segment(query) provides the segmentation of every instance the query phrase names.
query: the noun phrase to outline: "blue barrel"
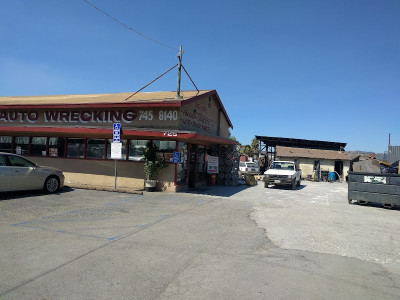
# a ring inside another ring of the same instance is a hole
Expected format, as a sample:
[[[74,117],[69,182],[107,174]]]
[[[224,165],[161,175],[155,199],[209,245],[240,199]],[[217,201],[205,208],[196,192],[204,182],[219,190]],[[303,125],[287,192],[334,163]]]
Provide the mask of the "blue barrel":
[[[332,180],[332,182],[336,180],[336,176],[335,172],[329,172],[329,178],[331,182]]]

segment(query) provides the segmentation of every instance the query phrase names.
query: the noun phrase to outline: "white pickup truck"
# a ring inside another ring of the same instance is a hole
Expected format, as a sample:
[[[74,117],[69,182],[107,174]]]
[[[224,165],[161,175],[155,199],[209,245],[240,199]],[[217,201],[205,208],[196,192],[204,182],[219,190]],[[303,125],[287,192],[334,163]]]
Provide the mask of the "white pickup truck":
[[[300,186],[302,173],[300,169],[296,167],[295,162],[291,161],[273,161],[269,169],[264,172],[264,188],[268,188],[270,184],[273,185],[287,185],[291,186],[291,189],[294,190]]]

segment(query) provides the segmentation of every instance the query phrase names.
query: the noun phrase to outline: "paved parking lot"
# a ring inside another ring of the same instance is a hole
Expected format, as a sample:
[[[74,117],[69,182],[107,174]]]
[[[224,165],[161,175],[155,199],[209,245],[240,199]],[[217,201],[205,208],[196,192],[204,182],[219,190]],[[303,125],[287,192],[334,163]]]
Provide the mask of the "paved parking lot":
[[[399,222],[399,209],[389,210],[374,206],[347,205],[346,184],[338,184],[305,182],[297,191],[282,189],[264,189],[263,185],[252,187],[217,187],[176,194],[160,193],[146,193],[142,195],[95,191],[66,189],[57,195],[45,195],[38,193],[1,194],[0,209],[0,299],[25,299],[40,298],[107,299],[112,298],[159,299],[286,299],[290,298],[313,299],[397,299],[400,293]]]
[[[291,194],[282,189],[266,189],[264,192],[269,201],[260,201],[254,205],[252,216],[259,226],[265,229],[268,237],[272,242],[280,247],[290,249],[298,249],[323,253],[327,253],[356,258],[381,264],[400,273],[400,207],[391,210],[383,208],[382,204],[372,204],[365,206],[359,205],[355,202],[350,206],[347,201],[347,183],[305,182],[302,188]]]

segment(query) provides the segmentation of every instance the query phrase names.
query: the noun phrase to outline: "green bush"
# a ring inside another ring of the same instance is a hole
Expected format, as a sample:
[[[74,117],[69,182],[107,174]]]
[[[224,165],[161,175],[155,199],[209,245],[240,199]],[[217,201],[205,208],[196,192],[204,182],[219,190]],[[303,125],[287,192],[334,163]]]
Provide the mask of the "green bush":
[[[165,162],[158,159],[156,154],[159,150],[157,146],[151,141],[149,141],[146,146],[148,147],[145,151],[144,156],[145,161],[144,164],[144,172],[147,180],[156,180],[157,175],[159,174],[162,169],[168,166],[169,165]]]

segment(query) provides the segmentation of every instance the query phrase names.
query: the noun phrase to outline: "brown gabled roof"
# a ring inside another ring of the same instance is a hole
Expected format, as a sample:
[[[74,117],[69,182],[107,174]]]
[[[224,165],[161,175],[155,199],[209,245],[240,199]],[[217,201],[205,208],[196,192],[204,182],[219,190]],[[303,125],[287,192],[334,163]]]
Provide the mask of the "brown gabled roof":
[[[287,157],[310,158],[318,159],[337,160],[351,160],[350,156],[346,152],[342,151],[328,150],[324,150],[304,148],[285,147],[281,146],[276,146],[276,157]]]
[[[180,91],[181,98],[176,99],[176,91],[148,92],[143,92],[133,95],[133,93],[120,93],[98,94],[68,95],[27,96],[6,96],[0,97],[0,109],[31,108],[35,107],[40,108],[70,107],[87,106],[93,107],[134,106],[142,106],[146,105],[157,106],[182,106],[198,100],[202,97],[215,96],[228,123],[229,127],[234,128],[216,90],[202,90],[200,91]]]
[[[138,93],[131,97],[130,96],[134,93],[118,93],[96,94],[66,95],[27,96],[20,96],[0,97],[0,105],[43,105],[78,104],[76,105],[85,104],[106,104],[113,103],[117,104],[128,103],[158,103],[175,101],[173,102],[181,102],[197,96],[200,96],[209,92],[209,90],[205,90],[201,91],[182,91],[181,93],[182,99],[176,99],[176,91],[146,92]]]

